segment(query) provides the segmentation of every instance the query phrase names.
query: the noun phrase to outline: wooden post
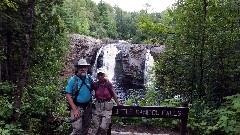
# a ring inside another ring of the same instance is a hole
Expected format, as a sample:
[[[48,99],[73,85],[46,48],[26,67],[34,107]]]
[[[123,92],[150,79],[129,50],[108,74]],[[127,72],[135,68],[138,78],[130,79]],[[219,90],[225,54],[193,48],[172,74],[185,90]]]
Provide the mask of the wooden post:
[[[186,110],[186,113],[184,110],[183,112],[182,116],[183,115],[181,119],[181,120],[180,135],[186,135],[187,122],[188,116],[188,111],[190,110]],[[188,103],[187,102],[183,102],[182,105],[182,107],[188,107]]]

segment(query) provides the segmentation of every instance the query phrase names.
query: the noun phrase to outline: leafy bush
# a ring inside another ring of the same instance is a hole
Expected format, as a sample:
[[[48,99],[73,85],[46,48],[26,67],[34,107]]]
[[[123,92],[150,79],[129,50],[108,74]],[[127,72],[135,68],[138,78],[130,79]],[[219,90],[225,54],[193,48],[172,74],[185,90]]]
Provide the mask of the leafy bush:
[[[189,131],[194,133],[195,134],[199,135],[204,134],[209,134],[212,132],[207,127],[212,125],[216,122],[216,118],[217,116],[214,112],[214,108],[211,108],[211,107],[208,103],[203,100],[198,100],[189,105],[190,111],[189,109],[188,127]]]
[[[188,123],[188,127],[190,131],[190,132],[194,132],[196,134],[205,134],[203,135],[212,134],[222,134],[235,135],[240,134],[240,94],[236,94],[238,95],[229,96],[225,97],[226,101],[218,108],[211,107],[211,105],[203,100],[200,100],[193,103],[190,108],[189,118]]]
[[[23,133],[23,130],[19,128],[21,126],[19,125],[17,126],[13,124],[5,124],[2,120],[0,123],[1,128],[0,129],[0,134],[3,135],[13,135],[11,134],[20,135]]]
[[[229,96],[225,97],[226,101],[216,112],[218,114],[218,118],[219,118],[216,124],[209,128],[213,130],[218,130],[223,132],[229,135],[235,135],[240,134],[240,94],[235,94],[237,95]]]
[[[13,106],[12,104],[14,96],[12,95],[14,95],[13,91],[15,90],[15,85],[11,84],[13,83],[5,82],[0,82],[0,89],[2,97],[1,95],[0,98],[0,134],[3,135],[20,134],[24,133],[23,132],[23,131],[20,127],[21,125],[19,124],[15,125],[10,123],[11,117],[13,113]]]

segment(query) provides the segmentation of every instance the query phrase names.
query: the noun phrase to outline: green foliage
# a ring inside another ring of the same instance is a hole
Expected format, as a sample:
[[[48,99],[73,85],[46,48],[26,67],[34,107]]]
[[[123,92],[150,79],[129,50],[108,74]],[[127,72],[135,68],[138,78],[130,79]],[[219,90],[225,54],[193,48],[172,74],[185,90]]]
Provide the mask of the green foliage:
[[[190,108],[188,122],[188,127],[190,131],[194,132],[194,134],[209,134],[213,131],[208,130],[208,126],[209,126],[216,122],[216,116],[217,116],[214,112],[215,109],[210,107],[209,103],[208,105],[204,100],[198,100],[200,101],[196,101],[189,105]]]
[[[0,109],[1,107],[0,116],[1,120],[6,120],[10,117],[12,116],[13,112],[13,108],[12,103],[8,101],[8,97],[3,97],[1,96],[0,102],[1,104]]]
[[[5,38],[1,47],[5,48],[9,47],[3,52],[6,53],[5,58],[1,61],[2,71],[1,94],[1,106],[0,117],[2,122],[1,126],[2,132],[7,132],[11,134],[24,134],[22,133],[17,133],[23,130],[25,134],[39,133],[46,134],[46,132],[52,133],[59,127],[56,125],[50,125],[45,121],[44,117],[50,114],[54,113],[58,116],[62,116],[67,114],[66,109],[62,106],[66,106],[61,93],[63,83],[59,77],[59,72],[63,69],[64,65],[63,58],[64,60],[64,55],[68,48],[67,36],[66,35],[63,20],[60,16],[60,10],[59,6],[63,3],[54,1],[44,0],[42,1],[37,1],[35,8],[33,26],[33,30],[30,36],[31,41],[28,71],[27,84],[24,89],[23,94],[22,104],[20,108],[16,110],[20,113],[20,125],[12,124],[11,120],[13,113],[13,104],[15,100],[16,85],[18,81],[19,74],[22,72],[20,67],[22,60],[22,51],[24,47],[24,39],[26,4],[24,1],[18,1],[19,8],[17,9],[22,12],[11,12],[5,11],[8,23],[3,23],[0,28],[1,32],[1,37]],[[8,79],[10,83],[6,83]],[[37,117],[38,118],[32,118],[32,116]],[[12,125],[10,126],[4,126],[6,125]]]
[[[194,1],[190,0],[184,1],[179,0],[175,8],[163,14],[171,18],[166,18],[165,22],[168,29],[171,34],[168,34],[165,43],[166,49],[164,53],[160,54],[158,58],[155,62],[155,69],[156,77],[155,86],[159,91],[157,95],[152,94],[152,96],[164,99],[177,95],[181,95],[183,99],[191,102],[188,128],[192,131],[197,134],[239,134],[238,130],[237,119],[230,119],[229,114],[233,118],[237,116],[236,110],[232,109],[233,104],[229,105],[231,109],[221,104],[225,101],[224,97],[236,94],[239,90],[239,72],[239,62],[237,62],[239,57],[239,38],[238,34],[239,22],[238,18],[239,14],[239,6],[237,6],[238,1],[221,1],[217,0],[207,1],[208,0]]]
[[[65,26],[68,33],[78,33],[86,35],[90,34],[89,33],[89,24],[90,20],[89,19],[88,14],[86,11],[86,4],[87,4],[85,0],[65,0],[62,6],[62,7],[59,8],[61,12],[61,17],[63,21]]]
[[[219,118],[216,124],[211,127],[210,128],[210,129],[215,130],[219,130],[227,134],[232,135],[240,134],[240,94],[236,94],[236,95],[225,97],[226,101],[216,112],[218,114],[218,118]]]
[[[3,135],[10,135],[14,134],[17,135],[21,135],[23,132],[24,131],[17,126],[13,124],[6,124],[2,121],[0,121],[1,128],[0,129],[0,134]],[[2,126],[3,125],[5,126]]]
[[[13,112],[13,107],[12,103],[14,99],[14,93],[13,93],[15,89],[15,85],[11,83],[7,82],[0,82],[0,87],[1,85],[0,90],[1,90],[0,103],[0,120],[7,120],[12,116]]]
[[[156,85],[163,95],[184,95],[189,101],[200,98],[204,98],[209,101],[215,101],[214,105],[223,101],[223,96],[236,94],[240,86],[235,85],[238,81],[238,68],[240,63],[236,61],[239,54],[238,44],[239,40],[234,30],[240,26],[235,23],[238,15],[234,11],[238,11],[236,3],[224,1],[221,6],[217,6],[218,1],[209,1],[206,6],[203,1],[190,1],[179,2],[176,8],[167,12],[172,19],[167,19],[167,22],[171,24],[170,31],[174,34],[169,34],[166,41],[166,48],[165,52],[159,55],[158,60],[156,60],[155,70],[157,77]],[[204,6],[207,8],[206,14],[204,10]],[[231,4],[233,8],[229,8]]]
[[[6,8],[9,7],[15,10],[15,12],[18,8],[18,6],[14,1],[8,0],[4,0],[0,2],[0,10],[4,9],[8,9]]]
[[[159,22],[153,22],[154,17],[153,19],[152,17],[145,15],[140,15],[139,17],[139,21],[137,25],[137,26],[141,31],[142,33],[147,34],[145,35],[149,38],[144,42],[148,43],[155,44],[163,44],[165,41],[167,31],[166,27],[163,23]]]
[[[226,101],[226,102],[222,104],[218,109],[211,107],[211,105],[202,100],[203,101],[194,102],[194,103],[190,105],[190,111],[188,125],[189,129],[195,133],[196,134],[225,134],[234,135],[239,134],[239,119],[240,121],[239,114],[239,94],[236,95],[225,97]]]
[[[102,1],[98,4],[99,14],[98,19],[97,21],[99,25],[100,23],[100,25],[105,31],[105,36],[103,35],[105,37],[99,37],[102,38],[106,38],[108,37],[112,39],[116,39],[118,35],[117,34],[117,30],[116,32],[117,27],[116,26],[116,22],[114,17],[115,17],[113,13],[113,8],[108,4]]]
[[[12,124],[9,122],[11,117],[12,117],[13,113],[13,107],[12,103],[14,99],[14,95],[13,91],[14,91],[16,87],[15,88],[14,84],[7,82],[0,82],[0,89],[1,93],[0,100],[0,134],[3,135],[19,134],[19,135],[23,133],[23,130],[19,127],[22,125],[18,124],[19,125]]]

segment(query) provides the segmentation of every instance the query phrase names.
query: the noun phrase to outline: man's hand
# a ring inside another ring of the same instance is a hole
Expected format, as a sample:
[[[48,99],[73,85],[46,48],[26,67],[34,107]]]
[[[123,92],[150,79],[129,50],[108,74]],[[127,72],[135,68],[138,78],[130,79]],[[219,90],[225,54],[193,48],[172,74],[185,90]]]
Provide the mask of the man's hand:
[[[75,120],[79,119],[80,117],[80,112],[78,108],[74,108],[76,109],[73,109],[73,115]]]
[[[70,94],[68,92],[66,95],[67,100],[71,107],[73,111],[73,116],[75,121],[76,120],[79,118],[80,118],[80,111],[79,110],[75,105],[72,99]]]

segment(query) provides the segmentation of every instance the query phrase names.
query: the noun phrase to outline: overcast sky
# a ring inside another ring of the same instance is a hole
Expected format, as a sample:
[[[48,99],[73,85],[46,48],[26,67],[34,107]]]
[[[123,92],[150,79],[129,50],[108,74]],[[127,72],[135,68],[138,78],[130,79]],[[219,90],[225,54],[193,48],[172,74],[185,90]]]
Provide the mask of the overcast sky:
[[[130,12],[137,11],[142,10],[140,9],[144,9],[146,8],[142,5],[145,5],[147,2],[150,6],[151,5],[152,10],[149,10],[149,12],[160,12],[166,9],[173,4],[176,0],[102,0],[105,1],[107,3],[108,3],[112,6],[116,5],[122,9],[122,10]],[[99,3],[100,0],[91,0],[97,3]]]

